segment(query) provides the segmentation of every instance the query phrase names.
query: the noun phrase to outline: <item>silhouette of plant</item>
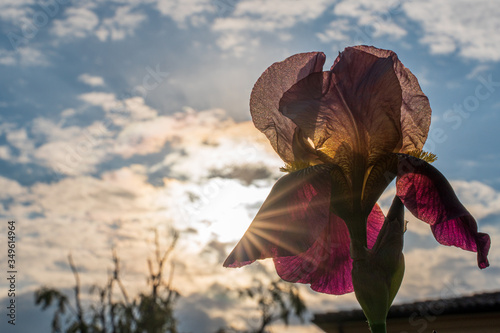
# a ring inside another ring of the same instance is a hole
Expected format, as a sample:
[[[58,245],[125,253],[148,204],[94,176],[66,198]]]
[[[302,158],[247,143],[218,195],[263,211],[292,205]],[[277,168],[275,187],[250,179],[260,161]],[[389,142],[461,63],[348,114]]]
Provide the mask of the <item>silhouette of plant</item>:
[[[149,274],[147,279],[148,293],[141,293],[134,297],[130,297],[121,280],[120,261],[114,248],[112,254],[114,267],[105,286],[94,285],[89,290],[89,295],[97,294],[98,301],[88,307],[82,307],[80,278],[71,254],[67,258],[75,279],[74,294],[74,305],[71,304],[67,295],[56,288],[42,287],[35,291],[35,304],[41,306],[44,311],[54,304],[56,307],[51,325],[53,333],[177,333],[177,323],[173,314],[173,305],[179,294],[172,286],[174,266],[169,259],[178,239],[178,233],[174,231],[171,236],[171,242],[165,251],[161,251],[159,241],[158,232],[155,232],[155,255],[154,260],[148,259]],[[168,279],[165,280],[164,269],[170,261],[170,268]]]
[[[215,333],[267,333],[267,329],[270,324],[278,321],[282,321],[288,326],[291,315],[297,316],[303,322],[303,316],[306,310],[306,306],[300,295],[298,288],[293,284],[284,281],[280,279],[271,283],[266,286],[261,280],[254,280],[250,287],[236,290],[240,298],[248,298],[256,301],[260,314],[260,322],[258,326],[248,331],[244,331],[238,330],[233,327],[225,328],[221,328]]]

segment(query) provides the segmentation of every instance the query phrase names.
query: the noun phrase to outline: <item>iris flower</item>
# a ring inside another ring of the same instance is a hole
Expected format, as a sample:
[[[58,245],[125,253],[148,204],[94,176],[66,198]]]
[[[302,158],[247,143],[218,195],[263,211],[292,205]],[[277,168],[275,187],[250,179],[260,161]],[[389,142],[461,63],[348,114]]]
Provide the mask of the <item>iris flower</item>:
[[[322,71],[326,56],[320,52],[296,54],[269,67],[256,82],[251,95],[250,108],[255,126],[266,135],[274,149],[285,163],[285,175],[277,181],[248,229],[224,263],[225,267],[241,267],[259,259],[273,258],[278,275],[286,281],[310,284],[314,291],[339,295],[354,291],[368,317],[371,298],[384,298],[388,306],[371,317],[385,316],[400,285],[404,269],[402,236],[404,231],[403,204],[415,217],[429,224],[436,240],[443,245],[453,245],[465,250],[477,252],[478,267],[488,267],[489,235],[478,232],[476,221],[460,202],[445,177],[429,163],[435,156],[422,151],[428,132],[431,116],[431,108],[415,77],[399,60],[394,52],[367,46],[348,47],[339,55],[329,71]],[[386,218],[376,202],[394,178],[396,178],[396,197]],[[373,283],[382,283],[385,289],[385,296],[373,295],[371,290],[380,288]]]

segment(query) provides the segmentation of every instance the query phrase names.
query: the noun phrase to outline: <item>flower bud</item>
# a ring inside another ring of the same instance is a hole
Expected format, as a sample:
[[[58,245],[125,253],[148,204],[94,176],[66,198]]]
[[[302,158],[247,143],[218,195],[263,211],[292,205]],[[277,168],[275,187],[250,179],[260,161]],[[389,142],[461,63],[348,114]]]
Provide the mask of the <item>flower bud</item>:
[[[402,252],[403,244],[403,235],[405,230],[404,213],[404,207],[400,199],[396,196],[392,204],[376,242],[372,249],[365,248],[365,255],[354,258],[352,274],[353,284],[356,297],[362,308],[373,332],[385,332],[385,323],[387,314],[401,284],[404,272],[404,257]]]

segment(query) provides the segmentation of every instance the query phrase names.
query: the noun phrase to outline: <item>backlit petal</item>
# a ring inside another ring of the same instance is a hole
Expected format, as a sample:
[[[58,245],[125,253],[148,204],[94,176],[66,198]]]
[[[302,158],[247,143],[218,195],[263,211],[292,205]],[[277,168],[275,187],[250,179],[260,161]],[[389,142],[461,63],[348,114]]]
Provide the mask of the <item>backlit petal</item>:
[[[403,98],[401,112],[401,127],[403,138],[403,145],[400,152],[408,152],[417,149],[422,149],[427,137],[431,119],[431,109],[428,99],[422,91],[416,77],[412,74],[410,70],[404,66],[393,51],[380,49],[370,46],[354,46],[352,49],[361,50],[381,58],[392,57],[395,72],[401,85]],[[351,48],[347,48],[344,52],[350,52]]]
[[[339,295],[351,292],[353,291],[351,272],[352,268],[352,260],[350,256],[350,239],[348,230],[343,220],[332,213],[329,217],[329,223],[311,247],[305,252],[296,256],[282,257],[278,257],[274,259],[275,266],[278,274],[283,279],[290,282],[295,282],[311,284],[311,289],[323,293]],[[381,229],[384,222],[384,216],[379,206],[375,205],[373,210],[368,218],[368,243],[370,248],[373,246]]]
[[[460,202],[446,178],[435,168],[423,160],[407,155],[399,154],[398,176],[396,186],[398,195],[406,207],[419,219],[430,224],[436,240],[443,245],[453,245],[469,251],[477,252],[478,258],[478,267],[483,268],[489,266],[487,257],[490,245],[490,238],[487,234],[478,232],[476,221]]]
[[[295,161],[292,146],[293,136],[295,132],[296,125],[288,118],[283,116],[278,110],[280,100],[284,92],[297,82],[313,72],[321,72],[325,61],[325,55],[320,52],[312,52],[294,55],[281,62],[274,63],[262,74],[254,86],[250,98],[250,109],[253,121],[257,129],[264,133],[277,153],[285,162],[290,163]]]
[[[224,263],[224,267],[240,267],[248,264],[258,259],[273,257],[295,255],[307,251],[328,224],[330,212],[330,199],[331,185],[328,166],[318,165],[288,174],[278,180],[248,229]]]
[[[312,247],[304,253],[296,256],[284,257],[279,257],[274,259],[276,269],[279,276],[286,281],[311,284],[311,289],[323,293],[339,295],[351,292],[353,291],[351,272],[352,268],[352,260],[350,257],[350,240],[348,230],[343,220],[333,214],[330,214],[329,223],[314,243]]]
[[[331,72],[313,73],[297,83],[284,94],[280,102],[280,111],[292,120],[313,143],[315,148],[327,154],[344,170],[349,179],[352,173],[358,173],[354,177],[362,182],[365,170],[382,156],[400,150],[401,144],[400,112],[402,97],[400,85],[393,68],[392,58],[379,58],[362,51],[353,50],[341,54],[340,59]]]

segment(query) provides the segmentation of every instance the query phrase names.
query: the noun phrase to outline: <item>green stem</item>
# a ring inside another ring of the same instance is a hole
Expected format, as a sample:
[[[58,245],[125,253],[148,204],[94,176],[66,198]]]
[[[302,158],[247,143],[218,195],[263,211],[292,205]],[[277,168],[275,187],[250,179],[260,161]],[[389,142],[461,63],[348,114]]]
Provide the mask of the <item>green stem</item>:
[[[387,333],[386,328],[386,323],[384,322],[385,323],[370,324],[369,322],[370,329],[372,333]]]

